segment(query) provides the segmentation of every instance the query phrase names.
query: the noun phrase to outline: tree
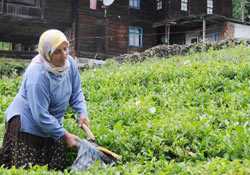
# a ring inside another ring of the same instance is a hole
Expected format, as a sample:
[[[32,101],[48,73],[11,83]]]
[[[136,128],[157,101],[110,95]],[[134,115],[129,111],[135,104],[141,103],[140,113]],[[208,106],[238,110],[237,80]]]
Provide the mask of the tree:
[[[250,13],[250,0],[237,0],[233,0],[233,18],[239,20],[243,19],[242,18],[242,11],[243,9],[244,11],[244,20]],[[244,2],[244,7],[242,10],[242,1]]]

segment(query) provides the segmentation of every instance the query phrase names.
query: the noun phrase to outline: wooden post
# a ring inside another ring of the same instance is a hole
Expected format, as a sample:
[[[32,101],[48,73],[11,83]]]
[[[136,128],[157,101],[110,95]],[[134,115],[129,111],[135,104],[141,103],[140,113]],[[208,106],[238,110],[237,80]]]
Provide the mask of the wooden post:
[[[206,21],[207,20],[203,19],[203,44],[205,44],[206,40]]]
[[[168,25],[167,37],[167,41],[168,45],[170,45],[169,41],[170,43],[170,25]]]
[[[7,12],[6,1],[7,0],[2,0],[2,12],[5,13]]]

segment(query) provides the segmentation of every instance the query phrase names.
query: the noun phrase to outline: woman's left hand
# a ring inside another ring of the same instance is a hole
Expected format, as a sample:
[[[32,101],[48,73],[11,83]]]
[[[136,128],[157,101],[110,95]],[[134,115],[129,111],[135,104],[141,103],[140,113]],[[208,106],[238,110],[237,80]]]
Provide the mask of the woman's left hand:
[[[89,129],[90,127],[90,121],[87,114],[82,114],[79,116],[78,123],[80,128],[82,128],[82,124],[84,123]]]

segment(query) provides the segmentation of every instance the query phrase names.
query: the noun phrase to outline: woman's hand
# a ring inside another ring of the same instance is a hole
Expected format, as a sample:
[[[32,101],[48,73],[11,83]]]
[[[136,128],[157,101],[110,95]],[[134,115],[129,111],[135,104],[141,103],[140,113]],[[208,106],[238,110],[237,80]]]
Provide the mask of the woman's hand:
[[[89,129],[90,127],[90,121],[87,114],[82,114],[79,116],[78,123],[80,128],[82,128],[82,124],[84,123]]]
[[[81,139],[80,138],[74,135],[69,133],[69,132],[66,131],[66,132],[62,138],[63,138],[66,143],[68,147],[74,147],[78,148],[79,146],[77,143],[78,140],[80,143]]]

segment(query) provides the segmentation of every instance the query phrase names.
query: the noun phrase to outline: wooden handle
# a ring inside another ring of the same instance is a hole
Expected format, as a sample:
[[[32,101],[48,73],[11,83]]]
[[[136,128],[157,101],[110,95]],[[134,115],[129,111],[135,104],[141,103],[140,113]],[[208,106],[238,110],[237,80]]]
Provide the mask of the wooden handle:
[[[109,150],[108,150],[105,148],[98,146],[97,148],[101,151],[107,154],[112,156],[116,159],[118,160],[121,159],[121,156]]]
[[[84,130],[87,134],[90,139],[94,142],[96,141],[94,136],[90,129],[83,123],[82,126]]]
[[[96,141],[94,136],[89,128],[83,123],[82,126],[84,130],[87,134],[89,138],[90,138],[92,142],[94,142],[98,149],[103,152],[114,157],[115,159],[119,160],[121,157],[115,153],[108,150],[102,147],[100,147],[96,145]]]

